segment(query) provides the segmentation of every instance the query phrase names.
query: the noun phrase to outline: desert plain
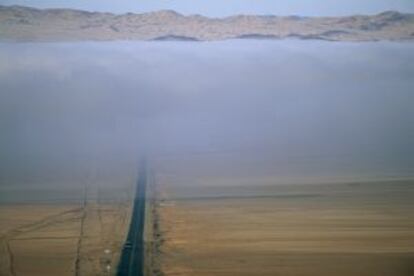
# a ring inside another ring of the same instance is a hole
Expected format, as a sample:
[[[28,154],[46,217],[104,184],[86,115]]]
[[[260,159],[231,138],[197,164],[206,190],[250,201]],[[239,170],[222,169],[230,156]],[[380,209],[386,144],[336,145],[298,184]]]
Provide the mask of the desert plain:
[[[290,185],[242,186],[213,186],[201,188],[177,185],[166,179],[157,188],[160,195],[155,207],[158,219],[158,243],[159,249],[155,257],[160,275],[295,275],[300,276],[328,275],[393,276],[414,275],[414,184],[412,180]]]
[[[0,205],[0,275],[8,275],[13,276],[28,275],[115,275],[116,267],[129,224],[131,205],[129,201],[100,202],[93,200],[87,200],[86,203],[70,203],[60,202],[10,203]]]

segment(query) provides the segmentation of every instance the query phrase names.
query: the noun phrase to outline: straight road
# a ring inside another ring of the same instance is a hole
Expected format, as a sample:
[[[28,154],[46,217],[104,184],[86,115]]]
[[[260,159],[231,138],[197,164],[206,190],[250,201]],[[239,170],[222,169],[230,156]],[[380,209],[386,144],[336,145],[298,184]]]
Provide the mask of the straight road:
[[[135,194],[134,203],[129,232],[122,251],[117,273],[118,276],[144,276],[144,240],[143,234],[144,230],[145,208],[145,199],[147,180],[147,175],[146,162],[142,161],[140,166]]]

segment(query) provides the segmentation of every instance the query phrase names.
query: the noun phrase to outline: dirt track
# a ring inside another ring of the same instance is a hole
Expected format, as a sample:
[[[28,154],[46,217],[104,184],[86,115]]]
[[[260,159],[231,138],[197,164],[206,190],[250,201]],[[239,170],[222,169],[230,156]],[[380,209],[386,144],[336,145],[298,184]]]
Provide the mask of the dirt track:
[[[127,203],[107,204],[90,203],[84,206],[68,205],[49,205],[45,204],[29,205],[0,205],[0,274],[16,276],[21,275],[84,275],[99,274],[107,271],[107,265],[116,266],[122,241],[128,224],[130,207]],[[104,249],[109,249],[109,253],[104,253]]]

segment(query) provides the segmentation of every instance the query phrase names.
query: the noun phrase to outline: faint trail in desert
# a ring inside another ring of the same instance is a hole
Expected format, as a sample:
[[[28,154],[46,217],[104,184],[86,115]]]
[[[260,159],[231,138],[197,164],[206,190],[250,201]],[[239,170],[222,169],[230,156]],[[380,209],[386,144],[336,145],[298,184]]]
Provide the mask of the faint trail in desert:
[[[50,236],[46,237],[38,237],[22,238],[14,238],[11,240],[16,241],[33,240],[41,240],[60,239],[74,239],[79,237],[77,236],[73,236],[57,237]]]
[[[102,215],[102,204],[103,206],[101,199],[101,190],[100,186],[98,186],[98,190],[97,207],[98,219],[99,221],[101,237],[101,241],[104,242],[104,225]]]
[[[11,240],[20,240],[15,237],[25,234],[41,229],[48,227],[54,224],[66,222],[72,220],[78,220],[78,213],[83,209],[79,208],[74,208],[48,216],[40,220],[17,227],[8,231],[0,237],[0,241],[4,243],[8,257],[8,263],[9,267],[8,270],[10,275],[16,276],[14,265],[14,255],[10,243]],[[23,238],[22,240],[45,239],[49,239],[50,237],[41,237],[37,238]],[[61,238],[66,238],[64,237],[58,237]]]
[[[10,245],[10,241],[6,241],[6,247],[9,259],[9,269],[10,275],[15,276],[16,276],[16,274],[14,268],[14,255],[11,249]]]
[[[75,262],[75,275],[78,276],[80,275],[80,271],[81,253],[82,244],[84,233],[84,224],[87,214],[86,210],[87,206],[87,185],[85,184],[83,201],[81,209],[82,212],[80,224],[80,230],[79,237],[77,242],[77,246]]]
[[[75,208],[52,215],[40,220],[27,224],[18,227],[10,230],[1,236],[0,235],[0,239],[3,239],[8,240],[16,236],[43,228],[59,222],[65,222],[68,220],[75,219],[72,217],[64,217],[66,216],[75,214],[82,210],[80,209],[82,208]]]
[[[80,270],[81,252],[82,244],[84,233],[84,221],[86,218],[86,210],[84,210],[81,218],[80,227],[80,232],[79,237],[77,242],[77,246],[75,264],[75,274],[76,276],[80,275]]]

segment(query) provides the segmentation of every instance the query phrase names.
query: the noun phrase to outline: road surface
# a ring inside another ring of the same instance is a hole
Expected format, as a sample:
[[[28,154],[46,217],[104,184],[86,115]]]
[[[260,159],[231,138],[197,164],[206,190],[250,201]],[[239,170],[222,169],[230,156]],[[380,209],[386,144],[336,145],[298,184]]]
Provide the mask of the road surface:
[[[129,232],[122,251],[117,274],[119,276],[143,276],[144,260],[144,242],[143,238],[145,209],[145,199],[147,180],[146,164],[144,160],[140,166],[136,189],[132,214]]]

